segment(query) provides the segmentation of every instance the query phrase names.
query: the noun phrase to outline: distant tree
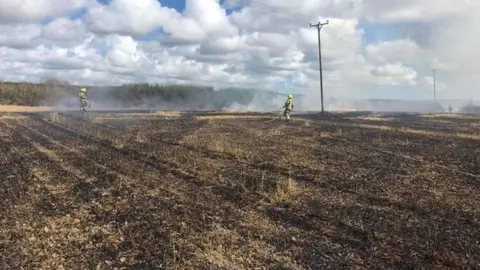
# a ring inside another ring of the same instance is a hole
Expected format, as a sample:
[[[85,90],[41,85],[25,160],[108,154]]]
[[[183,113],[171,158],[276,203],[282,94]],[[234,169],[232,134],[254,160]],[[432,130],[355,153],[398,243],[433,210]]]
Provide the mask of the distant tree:
[[[460,112],[464,113],[475,114],[480,114],[480,106],[475,106],[473,103],[469,103],[460,109]]]
[[[53,76],[48,76],[50,77],[46,77],[41,81],[45,88],[44,92],[45,91],[44,95],[41,100],[39,100],[40,105],[52,105],[67,97],[72,95],[74,88],[70,82],[71,81],[61,79]]]
[[[43,84],[47,86],[53,87],[54,86],[68,86],[72,84],[67,80],[63,80],[56,77],[51,76],[47,76],[49,77],[45,77],[42,81],[42,85]]]
[[[89,99],[93,101],[98,100],[112,102],[112,104],[120,104],[126,107],[135,107],[139,106],[152,107],[160,107],[168,109],[207,110],[216,110],[228,108],[235,104],[247,105],[256,98],[264,100],[278,96],[278,93],[255,89],[237,88],[227,88],[216,90],[212,87],[203,85],[183,84],[177,84],[165,85],[141,83],[139,84],[127,84],[119,86],[104,87],[94,86],[89,86]],[[0,103],[5,104],[28,105],[32,106],[43,105],[53,105],[62,99],[75,96],[80,86],[73,85],[68,81],[52,76],[44,78],[40,84],[9,82],[0,83]]]

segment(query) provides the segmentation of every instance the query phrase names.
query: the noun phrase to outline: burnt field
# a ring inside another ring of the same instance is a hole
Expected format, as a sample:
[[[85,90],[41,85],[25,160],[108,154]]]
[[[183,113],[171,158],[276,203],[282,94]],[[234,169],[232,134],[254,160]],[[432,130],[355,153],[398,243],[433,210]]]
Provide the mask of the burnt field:
[[[0,269],[294,269],[353,269],[368,268],[410,269],[479,268],[480,261],[480,117],[463,115],[404,115],[374,116],[366,114],[341,114],[322,117],[297,115],[290,124],[281,120],[271,121],[271,116],[248,114],[156,112],[150,113],[92,113],[87,119],[65,113],[39,112],[0,115]]]

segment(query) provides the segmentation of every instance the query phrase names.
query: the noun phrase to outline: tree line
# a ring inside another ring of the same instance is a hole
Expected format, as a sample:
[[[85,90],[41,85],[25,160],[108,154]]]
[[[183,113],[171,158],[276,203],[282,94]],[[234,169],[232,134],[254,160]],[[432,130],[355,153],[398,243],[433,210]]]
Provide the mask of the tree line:
[[[273,98],[280,94],[270,91],[260,91],[257,89],[235,88],[227,88],[216,90],[212,87],[208,86],[194,85],[177,85],[173,84],[167,85],[151,84],[142,83],[138,84],[127,84],[119,86],[111,86],[107,87],[91,86],[88,87],[88,99],[106,101],[127,106],[137,106],[141,105],[150,106],[154,106],[160,103],[187,109],[215,109],[224,108],[234,104],[249,104],[252,100],[260,95],[264,98]],[[51,106],[56,104],[62,100],[68,98],[72,99],[77,97],[79,89],[84,86],[71,85],[67,82],[61,81],[57,79],[47,79],[40,83],[12,82],[0,82],[0,104],[7,105],[36,106]]]

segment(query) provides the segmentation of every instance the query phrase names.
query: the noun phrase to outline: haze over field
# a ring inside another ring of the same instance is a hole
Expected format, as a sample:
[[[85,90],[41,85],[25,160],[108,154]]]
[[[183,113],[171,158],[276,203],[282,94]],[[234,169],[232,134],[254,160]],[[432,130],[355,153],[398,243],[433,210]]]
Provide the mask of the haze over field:
[[[319,109],[317,34],[308,24],[329,19],[331,23],[322,30],[323,59],[326,97],[416,99],[432,99],[432,68],[437,70],[438,98],[480,99],[479,80],[480,65],[478,47],[480,40],[474,33],[480,25],[480,19],[476,15],[480,10],[480,1],[420,0],[397,1],[375,0],[300,0],[296,1],[276,0],[188,0],[184,1],[128,0],[59,0],[15,2],[0,0],[0,79],[7,81],[37,81],[53,76],[81,85],[112,85],[135,82],[204,84],[219,87],[246,87],[307,94],[308,98],[301,103],[304,110]]]

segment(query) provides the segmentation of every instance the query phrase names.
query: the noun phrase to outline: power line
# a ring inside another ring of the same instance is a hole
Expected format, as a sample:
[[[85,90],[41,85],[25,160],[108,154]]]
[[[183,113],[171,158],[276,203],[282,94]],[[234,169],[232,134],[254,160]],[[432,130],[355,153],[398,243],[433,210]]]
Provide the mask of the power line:
[[[318,22],[317,24],[311,24],[310,22],[310,27],[314,27],[317,28],[318,36],[318,41],[319,61],[319,69],[320,83],[321,103],[321,113],[324,114],[324,105],[323,86],[323,80],[322,63],[321,44],[321,35],[320,33],[323,26],[329,24],[329,23],[328,19],[325,23]]]

